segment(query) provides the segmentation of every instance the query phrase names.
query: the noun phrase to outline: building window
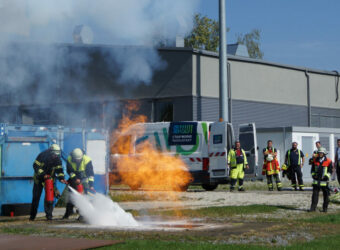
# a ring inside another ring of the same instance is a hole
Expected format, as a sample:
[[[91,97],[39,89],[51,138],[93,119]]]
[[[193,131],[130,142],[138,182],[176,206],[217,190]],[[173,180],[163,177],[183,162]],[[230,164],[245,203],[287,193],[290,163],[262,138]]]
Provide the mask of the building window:
[[[156,121],[160,122],[164,121],[165,122],[170,122],[174,120],[173,117],[173,103],[169,101],[157,101],[156,104],[156,116],[155,114]]]

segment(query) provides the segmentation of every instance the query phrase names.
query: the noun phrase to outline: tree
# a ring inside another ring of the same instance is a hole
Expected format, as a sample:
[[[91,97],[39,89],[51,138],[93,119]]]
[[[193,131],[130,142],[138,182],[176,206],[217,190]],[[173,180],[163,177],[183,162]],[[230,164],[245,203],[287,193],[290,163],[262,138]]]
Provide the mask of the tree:
[[[259,29],[254,29],[249,33],[242,35],[244,34],[239,34],[237,37],[237,43],[246,45],[249,55],[251,58],[255,58],[262,59],[264,54],[261,50],[260,47],[261,33]]]
[[[215,20],[209,18],[200,14],[194,14],[194,26],[192,30],[189,35],[185,39],[185,46],[199,49],[203,49],[217,52],[219,47],[219,22]],[[244,35],[240,33],[237,37],[238,43],[246,45],[250,57],[263,59],[263,53],[260,49],[260,30],[254,29],[253,31]],[[227,28],[227,32],[230,30]]]
[[[216,21],[200,14],[194,14],[194,26],[191,32],[185,39],[185,46],[199,49],[203,49],[211,51],[217,51],[219,43],[219,23]]]

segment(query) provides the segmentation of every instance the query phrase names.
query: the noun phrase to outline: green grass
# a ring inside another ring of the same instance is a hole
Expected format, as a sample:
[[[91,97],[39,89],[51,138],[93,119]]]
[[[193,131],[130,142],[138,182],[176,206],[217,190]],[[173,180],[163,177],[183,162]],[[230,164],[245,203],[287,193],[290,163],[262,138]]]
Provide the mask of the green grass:
[[[111,195],[110,194],[112,200],[116,202],[125,202],[142,201],[146,201],[155,200],[150,198],[152,197],[142,194],[138,194],[127,192],[112,192]]]
[[[153,210],[149,211],[149,214],[165,216],[176,216],[178,215],[188,217],[208,217],[212,218],[223,217],[227,217],[235,215],[249,214],[266,213],[270,213],[274,212],[280,208],[275,206],[261,205],[249,205],[247,206],[232,206],[214,207],[210,207],[195,209],[170,210]]]
[[[330,214],[320,215],[309,218],[308,218],[301,220],[304,222],[311,223],[315,223],[332,224],[340,224],[340,213],[335,213],[337,214]]]
[[[325,236],[315,240],[309,242],[305,242],[295,243],[291,245],[282,247],[275,247],[255,245],[229,244],[218,244],[203,242],[188,243],[188,242],[151,240],[128,240],[122,243],[111,246],[99,248],[97,248],[101,250],[120,249],[179,249],[177,250],[186,249],[204,250],[215,249],[221,249],[258,250],[273,248],[280,250],[287,249],[287,250],[304,249],[313,249],[317,250],[322,249],[339,249],[340,243],[340,234],[336,235],[330,236]]]
[[[182,250],[193,249],[197,250],[216,249],[238,249],[242,250],[255,249],[253,250],[262,249],[266,248],[259,246],[254,246],[250,247],[246,245],[235,245],[217,244],[201,242],[193,243],[166,241],[142,240],[128,240],[126,242],[107,247],[97,248],[101,250],[120,249],[174,249],[179,250],[184,249]]]

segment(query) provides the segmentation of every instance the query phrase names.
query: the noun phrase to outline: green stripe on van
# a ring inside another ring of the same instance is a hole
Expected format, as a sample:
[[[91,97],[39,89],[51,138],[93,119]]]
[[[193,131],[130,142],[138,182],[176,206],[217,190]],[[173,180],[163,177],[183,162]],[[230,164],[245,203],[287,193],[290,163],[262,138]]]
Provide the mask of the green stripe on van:
[[[208,130],[207,123],[202,123],[202,127],[205,140],[206,144],[208,144]]]
[[[170,150],[170,146],[168,140],[168,133],[166,128],[163,128],[163,134],[165,142],[166,147],[169,152]]]

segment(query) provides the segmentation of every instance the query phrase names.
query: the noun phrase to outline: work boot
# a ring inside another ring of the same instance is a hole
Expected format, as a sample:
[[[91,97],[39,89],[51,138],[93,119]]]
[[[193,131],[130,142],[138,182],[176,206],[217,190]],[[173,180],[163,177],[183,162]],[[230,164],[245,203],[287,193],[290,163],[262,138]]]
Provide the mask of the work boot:
[[[52,221],[52,217],[50,216],[46,216],[47,221]]]
[[[300,191],[304,191],[304,188],[302,187],[299,188]]]
[[[315,212],[317,211],[313,208],[312,208],[308,210],[306,211],[308,212]]]
[[[323,208],[323,210],[321,212],[327,213],[327,208]]]
[[[29,221],[34,221],[36,219],[31,217],[30,216]]]
[[[65,214],[62,218],[64,220],[70,219],[69,218],[69,216]]]
[[[230,192],[234,192],[234,187],[232,185],[230,188]]]
[[[244,192],[246,190],[242,187],[240,187],[239,186],[238,191]]]
[[[282,188],[280,187],[277,188],[278,191],[282,191]]]

